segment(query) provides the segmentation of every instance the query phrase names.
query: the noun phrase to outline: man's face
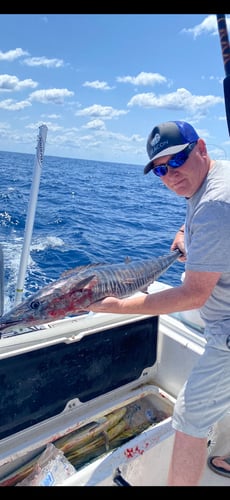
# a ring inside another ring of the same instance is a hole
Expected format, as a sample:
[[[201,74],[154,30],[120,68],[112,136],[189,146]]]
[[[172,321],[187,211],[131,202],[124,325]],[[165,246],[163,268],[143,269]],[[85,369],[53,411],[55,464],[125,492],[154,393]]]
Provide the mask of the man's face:
[[[162,181],[170,190],[174,191],[177,195],[189,198],[198,190],[204,179],[208,169],[207,166],[207,153],[205,144],[203,140],[199,139],[183,164],[176,168],[167,164],[174,156],[166,156],[159,158],[154,161],[154,167],[161,165],[167,165],[167,173],[160,177]],[[205,154],[202,153],[203,150]]]

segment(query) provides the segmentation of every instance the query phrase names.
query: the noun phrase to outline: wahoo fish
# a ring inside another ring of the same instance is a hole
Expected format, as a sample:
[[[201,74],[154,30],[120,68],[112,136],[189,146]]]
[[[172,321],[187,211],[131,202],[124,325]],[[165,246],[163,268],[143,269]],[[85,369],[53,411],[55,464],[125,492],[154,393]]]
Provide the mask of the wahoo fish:
[[[148,286],[156,280],[162,274],[182,255],[178,249],[174,251],[154,259],[138,260],[134,262],[116,264],[108,264],[96,263],[78,267],[68,270],[61,274],[59,279],[50,283],[0,317],[0,339],[4,331],[14,328],[32,327],[62,319],[71,315],[83,314],[91,304],[108,296],[113,296],[119,298],[127,297],[139,291],[146,292]]]

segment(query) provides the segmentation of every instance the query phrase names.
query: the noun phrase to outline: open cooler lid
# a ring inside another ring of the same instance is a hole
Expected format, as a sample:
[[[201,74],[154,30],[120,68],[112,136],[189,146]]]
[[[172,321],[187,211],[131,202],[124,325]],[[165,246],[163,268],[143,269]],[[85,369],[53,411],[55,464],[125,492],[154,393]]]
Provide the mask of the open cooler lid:
[[[18,349],[9,353],[10,349],[3,348],[4,352],[0,358],[0,439],[1,439],[39,423],[64,411],[68,402],[74,399],[78,399],[80,403],[84,403],[109,392],[139,379],[145,370],[152,367],[156,361],[157,345],[158,317],[154,316],[142,316],[125,321],[124,319],[116,324],[104,326],[96,331],[94,325],[93,333],[88,328],[88,334],[76,338],[74,342],[60,341],[52,343],[48,341],[49,330],[45,330],[42,334],[47,336],[47,343],[37,344],[35,349],[31,342],[30,349]],[[19,335],[16,343],[20,343]]]

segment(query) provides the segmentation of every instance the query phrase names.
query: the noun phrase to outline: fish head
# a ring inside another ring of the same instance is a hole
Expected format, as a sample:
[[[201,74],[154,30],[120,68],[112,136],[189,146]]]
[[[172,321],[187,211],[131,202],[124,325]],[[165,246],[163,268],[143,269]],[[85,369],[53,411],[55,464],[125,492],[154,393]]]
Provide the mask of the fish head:
[[[70,275],[68,278],[60,279],[42,288],[42,289],[23,301],[1,317],[0,318],[0,336],[2,331],[11,330],[15,327],[25,328],[28,327],[33,327],[65,318],[66,316],[84,312],[84,306],[81,307],[81,303],[87,304],[85,300],[83,301],[84,295],[88,296],[87,285],[93,276],[89,276],[81,280],[76,280],[75,277]]]
[[[46,323],[50,321],[53,321],[61,315],[61,310],[58,314],[58,306],[57,301],[52,297],[52,301],[48,300],[50,294],[44,293],[36,293],[36,294],[23,301],[18,305],[14,307],[0,318],[0,331],[11,329],[18,326],[21,328],[26,327],[32,327]]]

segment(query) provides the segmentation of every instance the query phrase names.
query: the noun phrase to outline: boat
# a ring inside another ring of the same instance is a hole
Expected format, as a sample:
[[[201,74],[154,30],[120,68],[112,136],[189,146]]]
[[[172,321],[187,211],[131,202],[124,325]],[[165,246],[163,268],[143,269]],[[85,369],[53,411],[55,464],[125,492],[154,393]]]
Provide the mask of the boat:
[[[0,486],[38,485],[91,486],[165,486],[172,447],[174,432],[171,425],[173,408],[179,390],[204,348],[203,324],[198,310],[156,316],[89,313],[41,325],[36,329],[26,329],[1,339],[0,360],[1,399],[0,410]],[[207,459],[210,454],[221,454],[229,452],[230,414],[212,428],[207,443]],[[227,478],[216,474],[207,466],[200,485],[226,486],[230,483]],[[148,293],[155,293],[171,286],[156,280],[148,289]],[[44,463],[42,480],[37,471],[41,457],[50,452],[49,467]],[[63,457],[67,462],[57,474],[57,463]],[[39,483],[34,480],[35,469],[37,481],[45,481]],[[58,455],[52,454],[51,445]]]
[[[0,486],[166,486],[174,436],[172,425],[173,409],[178,393],[205,347],[204,326],[198,310],[194,310],[156,316],[89,313],[73,316],[34,327],[15,330],[0,338]],[[34,180],[28,214],[21,265],[17,287],[16,304],[22,297],[25,271],[33,224],[34,212],[47,128],[41,126],[38,141]],[[230,412],[211,428],[207,441],[207,456],[229,454]],[[228,486],[230,478],[214,473],[207,464],[199,486]],[[3,315],[3,255],[0,251],[0,308]],[[148,293],[155,293],[171,286],[156,280],[148,286]],[[219,28],[223,29],[224,16],[220,15]]]

